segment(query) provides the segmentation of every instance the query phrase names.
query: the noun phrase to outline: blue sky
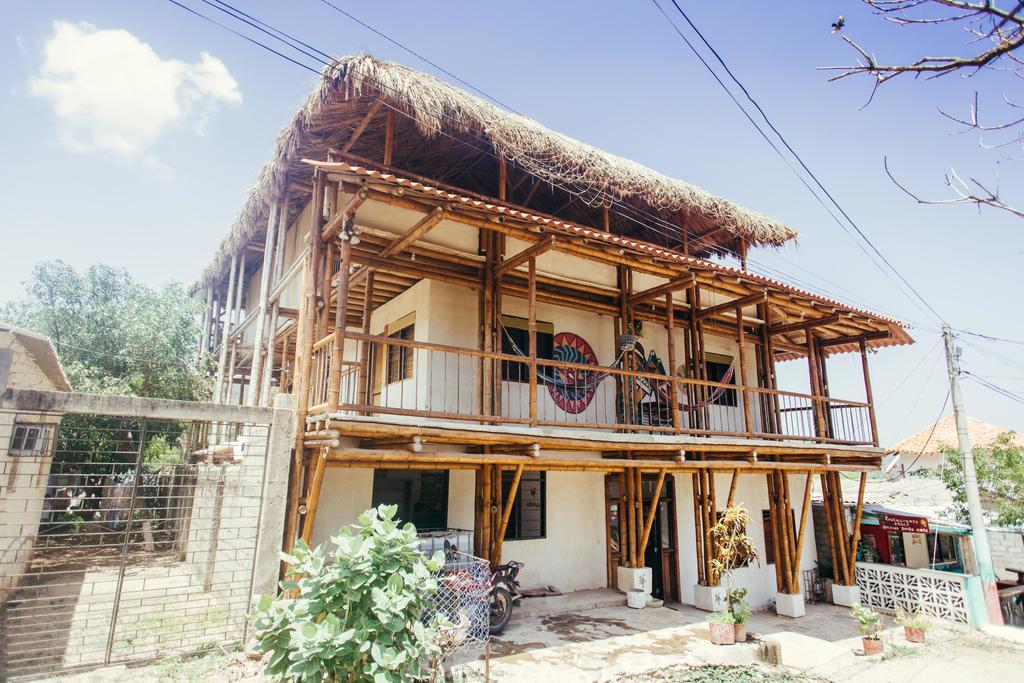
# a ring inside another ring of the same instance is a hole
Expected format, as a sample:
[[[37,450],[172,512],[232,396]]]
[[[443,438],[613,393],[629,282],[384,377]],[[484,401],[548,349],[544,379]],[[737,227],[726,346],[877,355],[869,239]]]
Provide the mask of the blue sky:
[[[35,261],[58,257],[80,268],[100,261],[123,267],[147,282],[191,281],[205,265],[271,150],[273,139],[312,86],[314,75],[202,21],[164,0],[8,3],[0,36],[0,143],[6,161],[1,166],[0,301],[17,296]],[[543,124],[783,220],[802,231],[798,246],[752,253],[755,266],[780,270],[817,291],[917,322],[934,323],[873,266],[745,120],[649,2],[351,3],[335,0],[342,7]],[[903,181],[928,196],[945,197],[942,175],[949,168],[990,181],[994,157],[973,134],[951,135],[956,126],[939,115],[937,107],[966,115],[974,90],[981,90],[985,111],[997,116],[1003,91],[1013,86],[1006,74],[890,83],[861,111],[870,86],[865,78],[827,84],[821,65],[849,63],[854,54],[828,27],[840,13],[847,17],[847,34],[894,62],[965,41],[952,29],[900,29],[870,15],[859,2],[776,3],[703,1],[683,5],[805,160],[888,258],[954,326],[1024,340],[1020,298],[1024,223],[1007,215],[965,207],[918,207],[882,174],[883,156]],[[936,335],[930,329],[914,329],[917,345],[871,356],[883,443],[906,435],[937,419],[947,388]],[[367,51],[431,71],[426,65],[316,0],[265,2],[239,0],[237,6],[331,54]],[[1015,391],[1024,392],[1024,346],[978,342],[964,347],[963,367]],[[128,53],[112,52],[100,78],[84,82],[89,92],[54,87],[53,70],[90,67],[74,58],[75,42],[98,33],[130,46]],[[1024,430],[1020,405],[966,381],[966,404],[971,415],[1008,427]],[[832,391],[838,398],[859,396],[859,368],[852,357],[831,361]],[[108,88],[127,98],[123,109],[80,116],[79,107]],[[1002,186],[1020,186],[1022,167],[1002,163]],[[806,381],[803,363],[789,363],[782,376],[795,387]],[[198,0],[181,0],[209,15],[218,13]],[[64,28],[61,50],[46,52],[60,29]]]

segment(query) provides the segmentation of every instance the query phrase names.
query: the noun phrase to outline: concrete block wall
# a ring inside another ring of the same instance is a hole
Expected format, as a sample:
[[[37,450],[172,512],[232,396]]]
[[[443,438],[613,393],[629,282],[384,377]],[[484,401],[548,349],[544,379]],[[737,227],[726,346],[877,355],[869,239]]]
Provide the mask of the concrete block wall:
[[[1019,530],[988,528],[988,536],[992,559],[996,574],[999,579],[1017,581],[1017,576],[1014,572],[1005,571],[1007,567],[1024,569],[1024,530]]]

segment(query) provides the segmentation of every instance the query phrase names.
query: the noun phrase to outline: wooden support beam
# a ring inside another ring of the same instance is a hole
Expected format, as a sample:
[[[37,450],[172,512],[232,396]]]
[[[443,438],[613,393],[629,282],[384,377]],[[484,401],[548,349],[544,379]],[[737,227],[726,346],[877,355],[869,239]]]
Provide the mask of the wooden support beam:
[[[531,257],[529,261],[528,329],[529,381],[529,418],[531,427],[536,427],[538,422],[538,381],[537,376],[538,364],[537,321],[537,302],[536,259]]]
[[[637,567],[636,546],[637,544],[635,536],[636,523],[635,522],[635,478],[631,469],[625,472],[626,486],[626,503],[627,507],[625,516],[626,526],[629,532],[628,557],[628,567]]]
[[[345,222],[353,217],[358,208],[368,199],[369,195],[368,191],[364,188],[353,194],[342,208],[334,214],[322,229],[322,238],[326,241],[331,239],[342,230]]]
[[[851,586],[855,583],[856,562],[860,533],[866,484],[867,480],[867,473],[863,472],[860,477],[854,527],[850,545],[850,551],[848,554],[848,578],[852,579]]]
[[[395,113],[393,109],[389,108],[386,113],[385,139],[384,144],[383,164],[389,168],[392,164],[394,146],[395,124]]]
[[[382,106],[381,100],[374,100],[370,105],[368,111],[360,122],[353,131],[349,138],[340,150],[343,153],[349,153],[353,147],[358,141],[368,126],[376,116]]]
[[[495,277],[501,277],[527,262],[554,248],[557,242],[557,237],[552,235],[530,246],[499,264],[495,267],[494,271]]]
[[[738,482],[739,472],[735,468],[732,472],[726,506],[726,508],[731,508],[734,504],[735,494]]]
[[[827,347],[839,345],[856,344],[863,342],[882,340],[891,338],[891,333],[888,331],[880,331],[878,332],[872,332],[856,335],[850,335],[820,340],[819,345],[823,347]]]
[[[387,258],[399,254],[441,222],[448,213],[440,207],[436,208],[416,223],[412,228],[402,235],[393,239],[380,253],[380,258]]]
[[[831,315],[790,323],[777,325],[769,328],[769,333],[774,336],[784,334],[788,334],[793,332],[809,330],[814,328],[832,324],[840,321],[843,316],[839,312]]]
[[[659,499],[663,487],[666,474],[666,469],[662,468],[659,472],[658,478],[654,489],[644,524],[639,546],[642,554],[645,552],[655,515],[657,514]]]
[[[508,497],[503,504],[503,509],[500,522],[495,537],[493,553],[491,557],[492,565],[496,565],[501,563],[501,555],[502,547],[513,506],[516,499],[519,486],[523,471],[524,466],[521,464],[515,469],[509,492]],[[501,489],[501,474],[499,469],[498,484],[499,492]]]
[[[810,510],[810,506],[811,494],[813,486],[813,474],[808,471],[805,481],[804,494],[802,503],[801,514],[798,522],[798,529],[796,546],[794,551],[793,560],[792,582],[794,586],[799,587],[799,580],[800,562],[807,524],[807,520]]]
[[[673,279],[666,283],[636,293],[629,296],[628,302],[631,307],[644,302],[661,297],[669,293],[692,288],[697,284],[696,276],[692,274],[689,274]]]
[[[768,297],[767,290],[732,300],[696,311],[696,315],[701,319],[717,315],[730,310],[738,310],[743,307],[765,303]],[[737,324],[742,325],[742,317],[737,312]]]
[[[859,342],[859,348],[862,364],[862,374],[865,387],[865,401],[868,405],[869,420],[872,437],[872,442],[874,446],[879,446],[879,439],[872,388],[869,369],[866,341],[862,338]]]
[[[311,543],[312,536],[327,460],[327,448],[319,448],[317,453],[314,470],[306,494],[306,509],[301,536],[307,545]]]

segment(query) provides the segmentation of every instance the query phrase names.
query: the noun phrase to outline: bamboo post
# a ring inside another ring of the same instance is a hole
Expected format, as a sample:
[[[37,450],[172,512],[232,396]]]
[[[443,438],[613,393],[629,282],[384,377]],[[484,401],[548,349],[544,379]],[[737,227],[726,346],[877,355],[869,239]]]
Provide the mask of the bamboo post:
[[[623,469],[618,471],[619,489],[619,504],[618,508],[619,516],[619,536],[620,566],[629,566],[629,555],[628,548],[631,541],[627,522],[628,514],[627,512],[628,502],[626,478],[626,471]]]
[[[271,310],[271,315],[269,323],[269,331],[266,348],[266,353],[263,376],[261,380],[258,405],[263,406],[269,405],[269,397],[270,387],[272,380],[274,363],[276,348],[276,340],[279,315],[279,303],[275,302]]]
[[[667,292],[666,297],[666,315],[667,349],[669,367],[668,374],[671,379],[669,382],[670,406],[672,423],[675,433],[680,433],[679,396],[679,389],[676,379],[676,359],[674,317],[674,302],[672,292]]]
[[[833,579],[836,583],[840,583],[841,570],[838,566],[838,558],[837,541],[833,518],[833,511],[830,499],[830,489],[826,472],[821,472],[819,476],[822,490],[823,500],[822,506],[825,518],[827,535],[829,539],[829,548],[832,561],[833,571]]]
[[[277,222],[277,233],[276,244],[273,263],[274,268],[272,280],[275,286],[281,281],[283,274],[285,254],[285,246],[288,227],[288,218],[290,203],[289,194],[286,188],[284,194],[283,201],[279,211]],[[287,188],[287,178],[285,187]]]
[[[395,120],[394,109],[388,108],[386,115],[384,157],[383,162],[384,166],[392,166],[394,144]]]
[[[227,362],[228,342],[233,324],[233,309],[232,302],[236,285],[238,254],[233,252],[229,272],[229,280],[226,298],[227,304],[224,309],[222,326],[224,330],[221,336],[221,345],[219,351],[218,369],[215,378],[213,397],[215,403],[222,403],[223,387]]]
[[[702,479],[698,472],[692,473],[692,481],[694,512],[695,540],[698,575],[698,585],[707,585],[707,579],[704,570],[705,569],[703,539],[704,538],[703,525],[702,505],[701,501],[702,495]]]
[[[774,551],[774,557],[776,568],[776,583],[778,592],[784,592],[784,564],[780,557],[782,553],[782,546],[779,532],[777,502],[775,495],[774,472],[766,472],[766,479],[769,507],[769,524]]]
[[[813,473],[809,470],[806,475],[803,499],[797,537],[796,550],[794,557],[794,563],[796,567],[796,572],[799,571],[800,562],[807,524],[807,520],[810,510],[811,493],[813,488]],[[799,575],[795,573],[794,581],[798,586],[798,581]]]
[[[727,499],[726,508],[729,508],[733,507],[739,474],[739,469],[734,469],[732,472],[729,491]]]
[[[796,531],[794,527],[795,522],[790,491],[789,477],[787,473],[779,472],[779,478],[782,484],[781,488],[783,496],[783,511],[782,518],[784,522],[789,550],[790,554],[789,559],[789,573],[790,593],[797,593],[793,579],[798,570],[794,565],[794,558],[797,558],[799,552],[796,546]]]
[[[343,371],[343,362],[345,346],[345,337],[347,322],[347,311],[349,290],[351,243],[349,239],[343,238],[337,248],[340,263],[338,277],[334,336],[331,352],[331,367],[330,384],[328,392],[328,403],[331,411],[337,411],[340,404],[340,390]]]
[[[821,388],[819,372],[819,367],[816,356],[816,346],[812,330],[808,329],[806,333],[806,349],[809,373],[809,378],[812,400],[817,440],[824,442],[826,438],[826,434],[821,399]]]
[[[829,473],[833,479],[833,486],[835,495],[837,530],[840,542],[839,546],[840,554],[840,561],[844,570],[844,585],[852,585],[851,578],[847,570],[849,566],[847,558],[847,544],[849,540],[846,523],[845,504],[842,491],[842,485],[841,478],[838,473],[833,471]]]
[[[712,500],[713,492],[712,488],[713,482],[711,473],[706,469],[700,470],[704,478],[702,504],[703,508],[702,513],[704,522],[705,574],[709,586],[715,586],[719,585],[718,577],[713,571],[711,563],[716,551],[716,545],[713,538],[712,531],[715,521],[712,512],[714,506]]]
[[[636,515],[632,518],[636,521],[633,530],[633,538],[636,539],[636,551],[637,561],[636,566],[641,567],[646,565],[645,549],[640,543],[640,538],[643,534],[643,473],[638,466],[633,471],[633,475],[636,479],[636,483],[633,487],[633,491],[636,495]]]
[[[209,343],[211,320],[211,314],[213,295],[213,285],[207,285],[206,292],[205,306],[203,311],[201,328],[202,330],[197,349],[197,365],[202,362],[202,358],[207,352]]]
[[[848,558],[848,576],[852,581],[851,586],[855,582],[856,560],[859,541],[865,491],[867,479],[867,472],[862,472],[860,476],[855,520]]]
[[[499,527],[496,534],[493,554],[492,559],[492,564],[500,564],[501,558],[502,547],[513,506],[516,499],[519,486],[524,466],[521,464],[516,467],[510,487],[508,498],[503,502],[503,510]]]
[[[747,374],[745,355],[745,332],[743,323],[742,310],[742,306],[737,306],[735,312],[737,323],[738,357],[739,355],[739,380],[744,420],[746,432],[751,435],[754,431],[750,402],[750,396],[747,388],[749,385]]]
[[[477,557],[484,557],[484,549],[482,545],[482,522],[484,505],[483,492],[483,465],[474,468],[474,533],[473,554]]]
[[[482,469],[483,473],[483,503],[481,552],[484,556],[490,559],[491,539],[491,529],[493,498],[492,488],[493,484],[493,468],[489,465],[484,465]]]
[[[493,337],[495,332],[494,299],[495,284],[494,275],[496,244],[496,237],[494,233],[486,232],[484,236],[485,249],[484,274],[484,284],[481,295],[483,302],[483,351],[493,351],[494,345]],[[494,415],[494,361],[489,357],[484,357],[481,361],[482,413],[486,415]]]
[[[372,382],[370,376],[370,356],[372,349],[372,343],[364,340],[360,342],[360,376],[358,400],[365,405],[370,405],[372,401]],[[364,287],[364,298],[362,314],[362,333],[367,336],[370,332],[373,309],[373,300],[375,285],[375,272],[371,269],[366,275]]]
[[[250,406],[257,405],[261,390],[263,361],[262,351],[265,341],[268,312],[268,304],[273,266],[275,240],[279,203],[276,197],[272,202],[268,219],[264,244],[263,262],[261,267],[260,288],[258,300],[249,389],[247,396],[246,404]]]
[[[862,336],[859,342],[859,347],[862,363],[862,371],[865,388],[865,400],[868,405],[868,410],[872,441],[872,445],[879,446],[879,438],[871,383],[869,369],[866,341]]]
[[[317,452],[315,467],[307,490],[306,501],[306,512],[303,521],[302,538],[307,544],[311,543],[312,535],[325,471],[328,448],[319,448]]]
[[[637,567],[636,560],[636,546],[635,531],[636,527],[635,518],[635,478],[632,471],[625,471],[627,498],[627,527],[629,530],[629,539],[628,552],[629,560],[628,567]]]
[[[536,258],[529,258],[528,292],[529,290],[528,302],[529,364],[529,418],[531,426],[536,426],[538,422],[538,405],[537,356],[537,283]]]
[[[644,525],[640,543],[640,548],[645,549],[648,542],[650,533],[657,510],[660,496],[663,486],[666,474],[666,470],[664,468],[659,471],[659,475],[655,486]]]

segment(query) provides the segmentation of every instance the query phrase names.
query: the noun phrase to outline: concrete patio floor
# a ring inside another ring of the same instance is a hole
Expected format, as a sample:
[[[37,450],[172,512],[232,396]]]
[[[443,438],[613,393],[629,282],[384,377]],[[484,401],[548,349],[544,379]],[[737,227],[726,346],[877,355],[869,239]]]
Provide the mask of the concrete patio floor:
[[[556,681],[560,683],[616,680],[620,677],[679,665],[750,664],[758,660],[756,638],[772,639],[780,645],[783,667],[833,680],[910,681],[1018,680],[1024,665],[1024,650],[1017,644],[980,632],[943,624],[929,633],[930,643],[924,646],[907,643],[891,619],[886,619],[886,656],[862,657],[860,637],[847,609],[830,605],[809,605],[805,618],[791,619],[766,612],[754,613],[749,626],[750,641],[732,646],[716,646],[711,643],[705,612],[682,604],[634,611],[622,605],[621,595],[605,591],[589,591],[562,597],[543,605],[526,599],[503,635],[493,637],[489,667],[492,682]],[[479,660],[458,662],[453,668],[455,681],[482,681],[488,664]]]

